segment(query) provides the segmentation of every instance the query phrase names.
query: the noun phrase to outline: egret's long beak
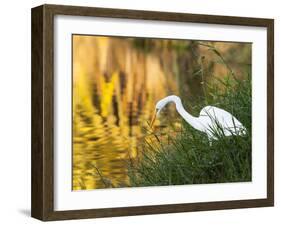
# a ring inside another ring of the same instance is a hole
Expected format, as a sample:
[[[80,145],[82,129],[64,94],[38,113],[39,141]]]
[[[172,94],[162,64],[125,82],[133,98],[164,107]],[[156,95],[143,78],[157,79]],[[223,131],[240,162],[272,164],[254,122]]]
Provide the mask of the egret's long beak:
[[[151,121],[150,124],[151,129],[155,121],[157,114],[157,110],[155,110]]]

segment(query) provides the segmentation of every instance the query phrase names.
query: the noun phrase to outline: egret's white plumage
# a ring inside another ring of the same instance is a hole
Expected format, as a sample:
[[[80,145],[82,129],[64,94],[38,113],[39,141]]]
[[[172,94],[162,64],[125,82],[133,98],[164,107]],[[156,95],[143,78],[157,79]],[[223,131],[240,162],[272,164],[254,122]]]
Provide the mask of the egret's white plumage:
[[[171,102],[175,103],[178,113],[182,116],[184,120],[188,123],[194,128],[198,130],[207,134],[209,140],[213,139],[217,139],[215,132],[216,131],[224,132],[222,133],[226,136],[239,135],[245,135],[246,131],[245,127],[230,113],[222,109],[212,106],[207,106],[202,109],[198,117],[194,117],[185,110],[179,97],[174,95],[172,95],[164,98],[157,102],[156,107],[156,113],[152,120],[151,126],[152,125],[156,117],[165,106],[166,105]]]

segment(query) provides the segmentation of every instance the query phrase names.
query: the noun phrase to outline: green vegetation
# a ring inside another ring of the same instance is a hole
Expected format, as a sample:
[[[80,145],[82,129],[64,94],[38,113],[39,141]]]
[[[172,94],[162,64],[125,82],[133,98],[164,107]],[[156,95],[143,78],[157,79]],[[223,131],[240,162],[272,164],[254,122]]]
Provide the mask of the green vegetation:
[[[175,136],[168,136],[167,140],[159,139],[158,134],[159,130],[154,132],[144,140],[142,147],[142,153],[136,161],[129,162],[128,170],[131,186],[149,186],[214,183],[233,182],[251,181],[251,76],[249,75],[244,79],[236,79],[231,71],[225,79],[212,79],[212,83],[205,83],[205,96],[196,101],[196,107],[188,106],[187,101],[184,101],[185,108],[195,116],[197,116],[202,108],[207,105],[217,106],[229,112],[233,115],[246,127],[247,131],[246,136],[231,136],[227,137],[222,134],[219,135],[219,139],[213,141],[211,146],[205,134],[194,129],[183,120],[182,123],[182,131]]]

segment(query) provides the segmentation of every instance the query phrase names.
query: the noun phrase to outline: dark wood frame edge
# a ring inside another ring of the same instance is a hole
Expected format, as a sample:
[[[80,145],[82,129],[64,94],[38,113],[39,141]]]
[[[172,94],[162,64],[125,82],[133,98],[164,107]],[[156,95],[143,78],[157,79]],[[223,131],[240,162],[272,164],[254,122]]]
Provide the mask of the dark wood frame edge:
[[[238,17],[191,14],[159,12],[116,9],[83,7],[55,5],[42,5],[32,9],[32,49],[32,127],[32,165],[31,169],[32,175],[31,188],[32,186],[31,203],[31,216],[44,221],[57,220],[91,218],[136,215],[169,213],[193,211],[228,209],[257,207],[274,206],[274,19],[269,19]],[[267,28],[267,62],[267,96],[268,100],[267,111],[267,127],[268,131],[267,146],[267,199],[261,199],[230,201],[197,203],[146,206],[115,208],[61,211],[54,211],[53,170],[53,95],[53,23],[55,15],[69,15],[137,19],[168,21],[189,22],[219,24],[249,26],[258,26]]]

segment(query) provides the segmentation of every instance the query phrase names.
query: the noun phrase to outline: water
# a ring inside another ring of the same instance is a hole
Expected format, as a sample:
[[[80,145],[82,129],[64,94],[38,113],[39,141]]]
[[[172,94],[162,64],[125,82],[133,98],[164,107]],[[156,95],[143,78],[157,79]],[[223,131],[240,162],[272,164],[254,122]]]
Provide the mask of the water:
[[[113,187],[120,187],[129,186],[127,171],[127,165],[129,160],[133,160],[138,154],[138,147],[139,143],[146,135],[145,129],[154,112],[155,102],[159,99],[171,93],[178,94],[174,80],[167,81],[167,73],[162,69],[158,58],[152,54],[148,54],[131,46],[131,41],[123,42],[117,39],[101,38],[103,37],[74,37],[74,63],[73,67],[74,71],[73,102],[73,190]],[[82,42],[83,47],[79,46]]]

